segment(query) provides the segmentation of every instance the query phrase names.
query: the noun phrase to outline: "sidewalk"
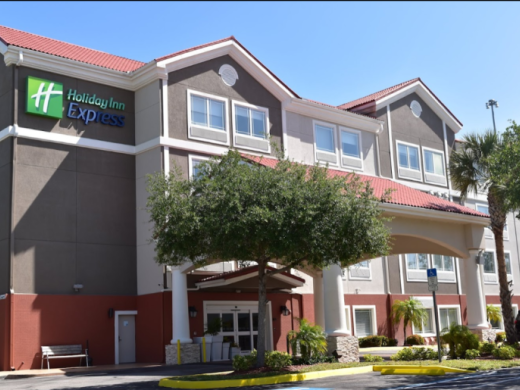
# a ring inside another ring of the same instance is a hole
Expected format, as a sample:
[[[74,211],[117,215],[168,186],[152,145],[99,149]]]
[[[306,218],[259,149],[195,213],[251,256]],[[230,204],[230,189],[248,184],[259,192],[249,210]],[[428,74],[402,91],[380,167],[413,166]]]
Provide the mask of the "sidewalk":
[[[363,356],[366,354],[376,355],[384,357],[388,357],[407,347],[401,346],[396,346],[394,347],[381,347],[359,348],[359,356]],[[437,350],[437,345],[417,345],[416,347],[424,347],[432,349]]]

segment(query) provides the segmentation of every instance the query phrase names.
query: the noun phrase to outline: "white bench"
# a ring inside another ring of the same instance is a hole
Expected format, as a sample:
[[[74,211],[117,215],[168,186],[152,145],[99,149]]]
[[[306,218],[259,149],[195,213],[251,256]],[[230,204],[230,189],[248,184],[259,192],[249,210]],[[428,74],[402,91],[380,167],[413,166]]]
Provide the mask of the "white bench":
[[[81,366],[82,358],[85,357],[87,366],[88,368],[88,351],[89,350],[85,349],[85,353],[82,353],[82,345],[63,345],[59,346],[41,346],[42,356],[41,367],[43,370],[43,365],[44,359],[47,359],[47,366],[49,370],[50,368],[49,359],[66,358],[74,358],[79,357]]]

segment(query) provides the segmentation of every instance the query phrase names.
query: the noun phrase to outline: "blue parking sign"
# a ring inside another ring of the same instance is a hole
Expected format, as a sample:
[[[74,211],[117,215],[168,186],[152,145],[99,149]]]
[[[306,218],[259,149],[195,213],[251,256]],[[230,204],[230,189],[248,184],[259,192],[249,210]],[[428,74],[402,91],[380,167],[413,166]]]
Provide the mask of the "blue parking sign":
[[[437,272],[436,268],[431,268],[433,269],[427,269],[427,277],[437,277]]]

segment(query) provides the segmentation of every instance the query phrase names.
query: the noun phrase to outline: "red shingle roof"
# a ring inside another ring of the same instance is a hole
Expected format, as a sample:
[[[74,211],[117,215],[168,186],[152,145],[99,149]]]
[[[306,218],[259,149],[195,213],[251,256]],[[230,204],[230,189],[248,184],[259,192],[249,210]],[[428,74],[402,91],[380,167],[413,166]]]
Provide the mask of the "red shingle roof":
[[[375,196],[382,197],[388,189],[392,189],[391,198],[387,203],[434,210],[453,213],[490,218],[485,214],[467,207],[451,202],[412,188],[385,178],[356,174],[362,181],[371,183]],[[254,156],[242,154],[244,158],[268,167],[274,168],[277,164],[278,160],[270,158]],[[332,169],[328,169],[329,173],[331,177],[340,176],[346,177],[352,173]]]
[[[7,45],[11,45],[77,61],[110,69],[122,72],[132,72],[145,65],[145,63],[110,54],[76,45],[33,34],[3,26],[0,26],[0,40]]]
[[[223,279],[225,280],[234,278],[256,272],[258,271],[258,267],[259,266],[255,265],[250,267],[246,267],[235,271],[230,271],[215,275],[210,276],[202,279],[196,282],[197,283],[205,282]],[[282,275],[292,278],[303,283],[306,281],[299,277],[283,271]],[[268,270],[274,270],[275,268],[268,266],[265,268]]]

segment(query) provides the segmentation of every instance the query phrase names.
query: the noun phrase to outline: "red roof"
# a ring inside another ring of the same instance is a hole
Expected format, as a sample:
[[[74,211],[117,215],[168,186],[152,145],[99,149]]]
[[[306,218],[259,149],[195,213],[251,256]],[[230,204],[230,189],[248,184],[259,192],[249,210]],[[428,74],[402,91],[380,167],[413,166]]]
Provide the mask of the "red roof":
[[[407,81],[385,89],[380,91],[338,106],[339,109],[347,110],[351,110],[357,107],[371,102],[375,102],[418,81],[432,94],[435,98],[450,114],[462,127],[462,122],[459,121],[455,116],[444,104],[424,83],[420,78],[414,78],[414,79]]]
[[[11,45],[44,53],[68,59],[90,64],[122,72],[132,72],[145,65],[145,63],[110,54],[76,45],[29,33],[3,26],[0,26],[0,40],[7,45]]]
[[[241,276],[256,272],[258,271],[258,265],[254,265],[254,266],[242,268],[238,270],[234,271],[230,271],[215,275],[204,278],[196,282],[197,283],[205,282],[223,279],[226,280],[235,278]],[[294,279],[303,283],[306,281],[299,277],[286,272],[280,274]],[[274,270],[276,269],[267,265],[266,270]]]
[[[386,178],[367,176],[369,175],[356,174],[363,181],[369,181],[374,191],[374,195],[378,197],[382,197],[388,189],[392,189],[391,198],[385,202],[388,203],[407,206],[468,215],[489,218],[488,215],[472,209],[429,194],[409,187]],[[268,167],[274,168],[277,164],[278,160],[270,158],[254,156],[243,154],[241,155],[247,159]],[[341,176],[346,177],[352,173],[341,170],[328,169],[329,173],[331,177]]]

